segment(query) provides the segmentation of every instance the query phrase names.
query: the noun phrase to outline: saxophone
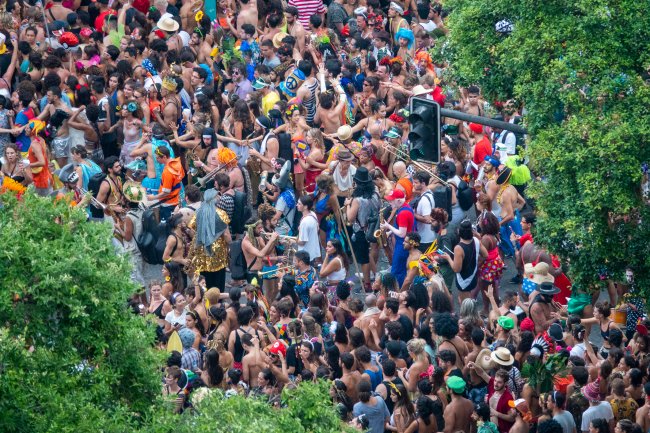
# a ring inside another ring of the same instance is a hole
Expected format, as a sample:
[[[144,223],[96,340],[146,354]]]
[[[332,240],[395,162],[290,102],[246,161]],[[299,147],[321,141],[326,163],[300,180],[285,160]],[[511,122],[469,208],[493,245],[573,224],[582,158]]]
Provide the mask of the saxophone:
[[[379,216],[379,224],[380,228],[376,230],[373,234],[377,241],[379,248],[386,248],[388,245],[388,237],[385,231],[380,227],[385,223],[384,212],[387,207],[380,209]]]

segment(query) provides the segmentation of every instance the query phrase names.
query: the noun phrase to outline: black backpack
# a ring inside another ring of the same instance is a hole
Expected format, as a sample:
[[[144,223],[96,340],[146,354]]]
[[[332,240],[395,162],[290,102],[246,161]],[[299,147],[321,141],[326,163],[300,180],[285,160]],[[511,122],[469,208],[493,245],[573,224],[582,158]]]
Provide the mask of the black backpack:
[[[243,252],[242,245],[242,239],[233,241],[230,245],[229,258],[229,267],[232,280],[241,280],[246,279],[248,269],[245,257]]]
[[[230,226],[233,234],[243,234],[245,230],[245,224],[252,216],[252,208],[249,204],[247,194],[240,191],[235,191],[234,200],[234,211],[232,220]]]
[[[156,209],[146,209],[142,216],[142,231],[136,242],[143,257],[144,261],[150,264],[163,264],[162,256],[164,251],[164,244],[162,252],[157,249],[157,245],[159,237],[160,226]]]
[[[88,190],[94,198],[96,198],[102,183],[106,180],[107,175],[103,172],[98,172],[91,176],[88,182]],[[92,205],[89,206],[91,216],[94,218],[103,218],[104,214],[103,210]]]
[[[448,212],[448,221],[452,221],[452,188],[448,186],[440,185],[433,190],[434,204],[436,208],[441,208]]]
[[[463,211],[467,211],[473,206],[474,202],[474,191],[467,182],[461,180],[458,185],[457,190],[457,201],[460,207]]]

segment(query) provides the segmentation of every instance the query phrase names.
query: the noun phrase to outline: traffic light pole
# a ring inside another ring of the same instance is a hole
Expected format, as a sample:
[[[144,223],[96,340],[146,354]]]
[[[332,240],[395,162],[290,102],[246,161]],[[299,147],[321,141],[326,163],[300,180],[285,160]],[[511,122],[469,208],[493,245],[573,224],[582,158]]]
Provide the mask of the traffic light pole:
[[[510,131],[521,134],[527,134],[527,130],[521,125],[497,120],[486,117],[467,114],[459,111],[441,108],[440,111],[440,116],[452,118],[474,123]]]

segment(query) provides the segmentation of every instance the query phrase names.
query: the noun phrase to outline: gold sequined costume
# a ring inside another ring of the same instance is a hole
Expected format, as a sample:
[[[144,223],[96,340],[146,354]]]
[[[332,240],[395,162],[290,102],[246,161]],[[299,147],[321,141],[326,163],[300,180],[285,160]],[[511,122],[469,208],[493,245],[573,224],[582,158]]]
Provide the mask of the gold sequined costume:
[[[195,242],[191,243],[189,254],[192,269],[197,273],[206,272],[217,272],[227,267],[229,262],[228,247],[224,238],[221,235],[212,245],[213,256],[209,256],[203,246],[197,247]],[[220,209],[216,209],[217,214],[225,224],[229,224],[230,220],[226,213]],[[196,228],[196,216],[193,216],[188,226],[195,231]]]

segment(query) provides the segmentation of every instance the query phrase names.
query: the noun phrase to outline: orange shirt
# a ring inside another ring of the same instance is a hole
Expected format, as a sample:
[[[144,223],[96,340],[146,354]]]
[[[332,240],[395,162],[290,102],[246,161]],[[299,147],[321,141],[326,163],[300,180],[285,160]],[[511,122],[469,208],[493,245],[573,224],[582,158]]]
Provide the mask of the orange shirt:
[[[179,196],[181,188],[181,183],[185,173],[181,163],[180,158],[169,159],[163,170],[161,178],[161,184],[159,188],[159,193],[168,192],[170,193],[164,200],[165,205],[178,205],[179,201]]]

